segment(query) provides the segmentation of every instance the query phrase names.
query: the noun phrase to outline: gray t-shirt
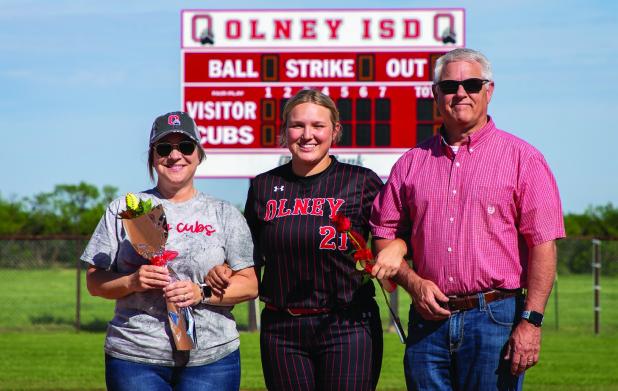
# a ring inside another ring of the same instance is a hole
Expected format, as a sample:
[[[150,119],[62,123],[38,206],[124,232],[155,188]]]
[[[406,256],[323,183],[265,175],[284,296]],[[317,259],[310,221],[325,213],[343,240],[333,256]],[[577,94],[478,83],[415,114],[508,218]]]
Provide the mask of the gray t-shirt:
[[[193,307],[196,329],[197,347],[189,352],[179,352],[172,349],[173,342],[167,320],[167,311],[162,291],[158,289],[132,293],[116,301],[115,314],[108,326],[104,352],[114,357],[137,362],[168,366],[186,365],[191,366],[207,364],[218,360],[239,348],[239,336],[230,307],[199,304]],[[189,279],[194,282],[203,282],[204,277],[212,267],[226,263],[235,271],[253,266],[253,244],[247,224],[241,213],[230,204],[199,192],[190,200],[180,203],[174,203],[161,198],[156,189],[136,194],[141,199],[152,199],[153,206],[162,203],[167,219],[169,234],[165,249],[178,251],[179,256],[168,264],[181,280]],[[97,267],[121,273],[132,273],[148,261],[135,252],[129,241],[118,214],[127,207],[123,196],[113,201],[106,210],[80,259]]]

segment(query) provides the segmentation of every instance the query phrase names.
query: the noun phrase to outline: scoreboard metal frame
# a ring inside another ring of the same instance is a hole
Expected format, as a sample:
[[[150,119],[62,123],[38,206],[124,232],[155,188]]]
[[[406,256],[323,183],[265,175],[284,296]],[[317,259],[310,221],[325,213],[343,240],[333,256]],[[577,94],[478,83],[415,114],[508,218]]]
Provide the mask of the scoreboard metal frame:
[[[330,96],[338,106],[342,127],[342,139],[331,151],[339,160],[368,167],[383,177],[388,176],[392,165],[402,153],[436,132],[442,122],[434,103],[431,90],[433,66],[438,57],[453,48],[465,46],[463,9],[415,9],[373,10],[186,10],[182,12],[181,83],[182,108],[195,119],[208,160],[198,168],[197,177],[224,178],[248,178],[289,161],[289,151],[279,146],[281,112],[286,100],[303,88],[318,89]]]

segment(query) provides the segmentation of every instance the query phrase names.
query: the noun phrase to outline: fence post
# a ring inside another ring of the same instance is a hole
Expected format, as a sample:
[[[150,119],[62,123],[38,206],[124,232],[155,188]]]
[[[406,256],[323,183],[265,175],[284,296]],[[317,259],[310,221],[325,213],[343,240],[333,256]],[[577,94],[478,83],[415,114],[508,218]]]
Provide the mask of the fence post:
[[[559,328],[559,315],[558,286],[558,274],[556,274],[554,284],[554,295],[555,315],[555,329],[558,330]]]
[[[599,334],[600,324],[600,292],[601,288],[600,283],[600,278],[601,260],[600,251],[601,241],[597,239],[592,239],[593,249],[593,256],[592,265],[594,276],[594,330],[595,334]]]
[[[257,331],[259,327],[258,323],[257,314],[257,309],[259,301],[259,299],[253,299],[255,300],[250,300],[247,302],[248,306],[248,331]]]
[[[77,256],[76,273],[76,294],[75,325],[75,329],[79,332],[81,328],[81,260]]]

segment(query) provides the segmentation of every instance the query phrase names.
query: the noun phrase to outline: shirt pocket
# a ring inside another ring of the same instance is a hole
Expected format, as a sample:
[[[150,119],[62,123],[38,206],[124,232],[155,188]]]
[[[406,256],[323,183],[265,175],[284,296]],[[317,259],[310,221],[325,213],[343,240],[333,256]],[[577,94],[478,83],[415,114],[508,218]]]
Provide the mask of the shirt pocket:
[[[474,190],[472,197],[472,206],[474,213],[478,218],[478,221],[491,232],[499,232],[508,227],[512,227],[514,223],[515,213],[515,205],[513,188],[508,186],[492,185],[477,186]]]

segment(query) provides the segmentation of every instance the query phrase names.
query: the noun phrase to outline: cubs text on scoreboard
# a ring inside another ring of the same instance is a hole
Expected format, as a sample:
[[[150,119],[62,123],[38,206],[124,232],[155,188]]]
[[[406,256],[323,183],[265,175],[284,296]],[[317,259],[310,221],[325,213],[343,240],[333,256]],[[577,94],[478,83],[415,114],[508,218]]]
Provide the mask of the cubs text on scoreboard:
[[[289,151],[279,145],[281,113],[287,100],[302,88],[318,89],[332,98],[339,109],[342,128],[342,139],[331,151],[339,160],[368,167],[384,178],[388,175],[393,164],[403,152],[435,133],[442,122],[432,97],[433,66],[438,57],[453,48],[465,46],[464,9],[372,9],[358,10],[331,9],[327,10],[186,10],[182,12],[181,79],[182,107],[197,123],[203,147],[208,155],[208,160],[198,168],[197,177],[252,177],[290,160]]]

